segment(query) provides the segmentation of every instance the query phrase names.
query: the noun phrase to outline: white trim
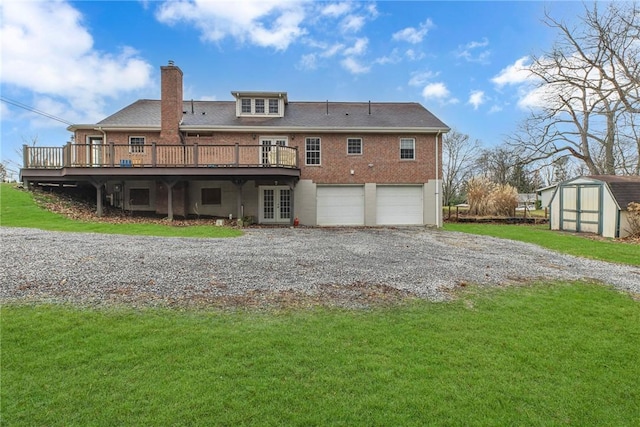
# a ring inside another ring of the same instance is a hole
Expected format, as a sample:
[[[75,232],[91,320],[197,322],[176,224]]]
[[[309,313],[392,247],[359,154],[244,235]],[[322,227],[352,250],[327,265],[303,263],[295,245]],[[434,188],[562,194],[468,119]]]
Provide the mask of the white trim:
[[[309,166],[311,167],[318,166],[322,166],[322,138],[318,136],[306,136],[305,139],[304,144],[304,148],[305,166]],[[319,163],[317,163],[309,164],[307,160],[308,160],[307,153],[308,152],[307,147],[307,140],[309,139],[317,139],[318,143]]]

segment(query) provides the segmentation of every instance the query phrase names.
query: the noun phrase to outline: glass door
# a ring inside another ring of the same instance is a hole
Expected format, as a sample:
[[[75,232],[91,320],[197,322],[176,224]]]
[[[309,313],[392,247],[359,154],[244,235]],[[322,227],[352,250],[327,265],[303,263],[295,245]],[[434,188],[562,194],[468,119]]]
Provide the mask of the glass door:
[[[265,166],[277,163],[277,152],[273,147],[280,146],[288,146],[288,139],[285,137],[260,137],[260,164]]]
[[[287,186],[262,186],[260,193],[260,223],[289,223],[292,216],[291,195],[291,189]]]

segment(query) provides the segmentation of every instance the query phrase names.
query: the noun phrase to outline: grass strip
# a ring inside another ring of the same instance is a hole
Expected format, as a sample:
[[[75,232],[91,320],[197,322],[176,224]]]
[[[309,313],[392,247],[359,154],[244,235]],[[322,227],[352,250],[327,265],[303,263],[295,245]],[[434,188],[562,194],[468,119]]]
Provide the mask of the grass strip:
[[[185,227],[172,226],[170,222],[166,224],[140,223],[115,223],[82,221],[74,220],[41,208],[34,199],[34,193],[18,189],[11,184],[0,184],[0,225],[11,227],[23,227],[54,231],[75,232],[87,232],[111,234],[140,235],[145,235],[169,237],[206,237],[210,238],[235,237],[242,235],[241,231],[233,228],[203,225],[196,225]]]
[[[494,224],[447,223],[443,226],[445,230],[490,236],[536,244],[543,247],[567,254],[594,259],[625,264],[640,266],[640,245],[609,240],[596,240],[585,236],[549,230],[548,225],[516,225]]]
[[[418,303],[409,306],[361,311],[326,309],[273,312],[240,312],[112,309],[92,310],[55,306],[4,306],[1,313],[2,365],[2,423],[8,425],[460,425],[633,425],[640,417],[640,359],[640,303],[603,286],[565,283],[503,289],[464,291],[454,303]]]

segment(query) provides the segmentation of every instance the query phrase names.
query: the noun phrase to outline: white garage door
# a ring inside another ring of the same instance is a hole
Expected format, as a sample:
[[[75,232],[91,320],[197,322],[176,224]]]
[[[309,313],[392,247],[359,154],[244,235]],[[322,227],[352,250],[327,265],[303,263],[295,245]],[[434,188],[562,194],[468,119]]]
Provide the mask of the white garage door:
[[[377,198],[376,205],[376,216],[378,225],[423,225],[423,190],[422,186],[377,186],[376,191]]]
[[[316,191],[317,201],[317,224],[326,226],[333,225],[364,225],[364,186],[318,186]]]

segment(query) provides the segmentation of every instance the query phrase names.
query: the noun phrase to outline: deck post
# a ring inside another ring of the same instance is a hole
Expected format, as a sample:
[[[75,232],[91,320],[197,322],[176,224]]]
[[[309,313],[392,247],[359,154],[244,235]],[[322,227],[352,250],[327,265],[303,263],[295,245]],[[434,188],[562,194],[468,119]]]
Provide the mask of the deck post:
[[[244,215],[243,210],[243,205],[242,188],[246,180],[237,179],[232,181],[236,187],[236,215],[238,220],[242,220]]]
[[[29,146],[25,144],[23,144],[23,167],[25,168],[29,168],[30,166],[28,161],[29,157]]]
[[[294,226],[295,216],[295,211],[294,194],[295,182],[296,181],[293,180],[289,181],[290,197],[290,226]]]
[[[152,167],[154,167],[154,169],[157,165],[157,146],[156,142],[152,142]]]
[[[174,218],[173,211],[173,187],[180,181],[177,179],[170,180],[165,180],[161,181],[167,186],[167,219],[172,222]]]
[[[103,196],[103,190],[104,180],[97,180],[93,179],[89,182],[96,188],[96,214],[99,218],[103,216],[103,202],[102,204]]]
[[[194,167],[198,167],[199,162],[198,149],[198,143],[194,143],[193,146],[193,165]]]

